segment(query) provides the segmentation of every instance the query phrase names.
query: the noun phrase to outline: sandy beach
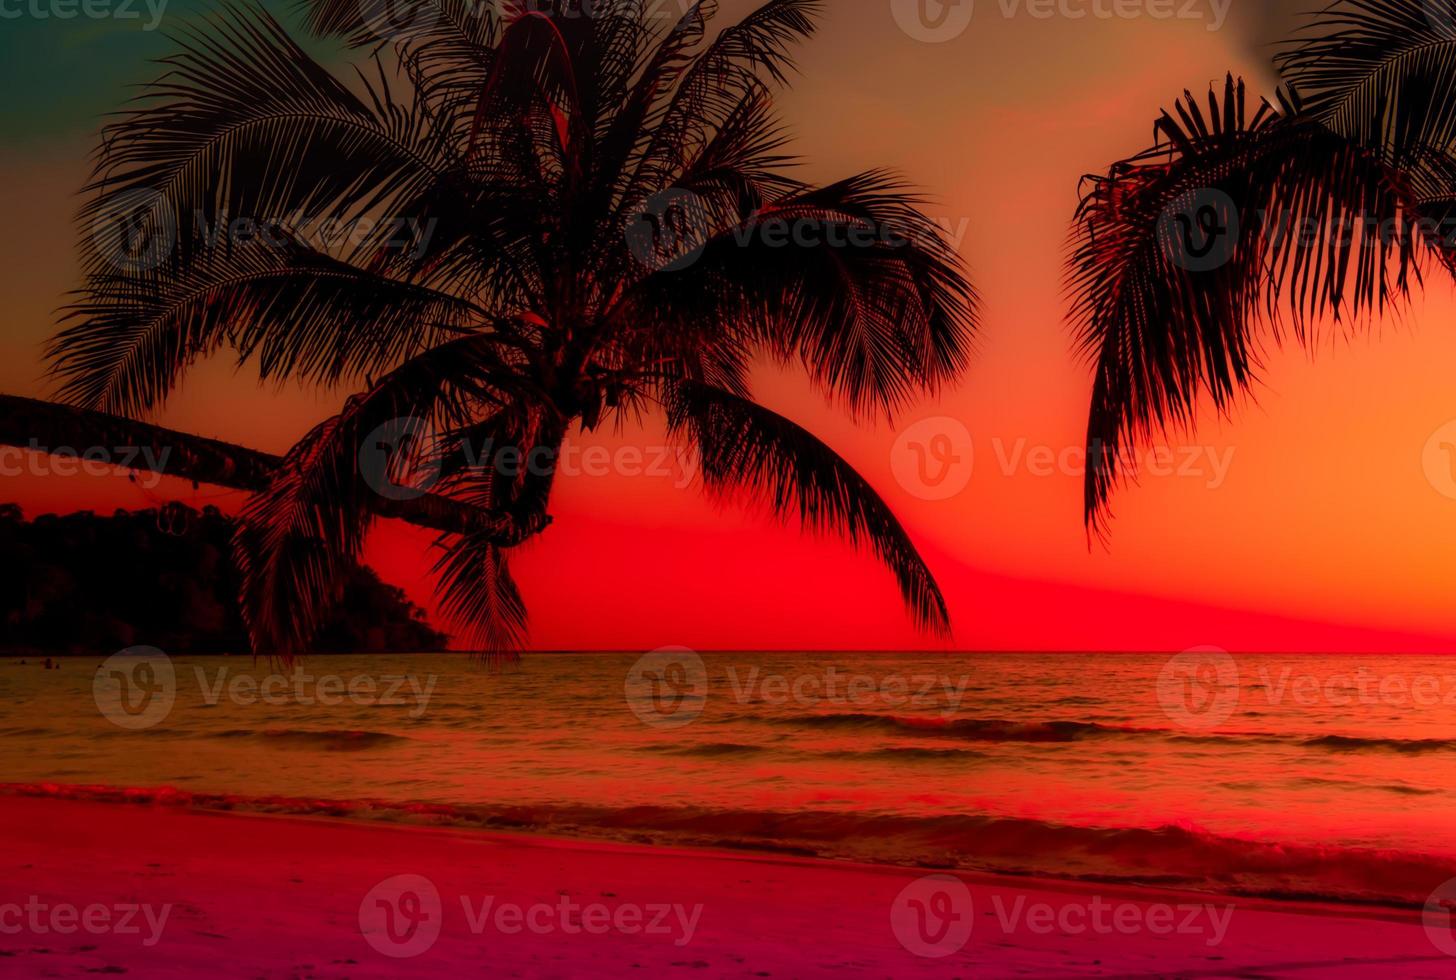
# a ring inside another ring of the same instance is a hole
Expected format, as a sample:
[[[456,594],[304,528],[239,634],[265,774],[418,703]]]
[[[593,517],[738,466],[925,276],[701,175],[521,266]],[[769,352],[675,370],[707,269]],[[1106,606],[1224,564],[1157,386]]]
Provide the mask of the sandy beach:
[[[42,798],[0,798],[0,972],[14,976],[79,976],[95,974],[362,977],[433,975],[540,976],[783,976],[1451,977],[1456,963],[1432,944],[1415,913],[1227,899],[1217,896],[978,876],[924,879],[912,870],[738,853],[610,845],[526,836]]]

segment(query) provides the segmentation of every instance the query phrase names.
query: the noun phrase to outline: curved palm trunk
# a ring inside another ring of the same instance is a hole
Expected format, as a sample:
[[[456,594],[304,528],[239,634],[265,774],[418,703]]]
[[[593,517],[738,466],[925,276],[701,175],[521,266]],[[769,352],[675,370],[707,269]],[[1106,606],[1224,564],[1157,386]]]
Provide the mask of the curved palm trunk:
[[[205,484],[252,492],[264,489],[281,463],[281,457],[240,446],[113,415],[25,397],[0,395],[0,444],[34,451],[82,455],[89,448],[104,448],[112,464],[139,471],[155,472]],[[415,499],[398,500],[376,497],[371,506],[380,517],[397,519],[436,531],[466,535],[488,527],[507,548],[542,528],[549,518],[518,528],[513,519],[429,493]]]

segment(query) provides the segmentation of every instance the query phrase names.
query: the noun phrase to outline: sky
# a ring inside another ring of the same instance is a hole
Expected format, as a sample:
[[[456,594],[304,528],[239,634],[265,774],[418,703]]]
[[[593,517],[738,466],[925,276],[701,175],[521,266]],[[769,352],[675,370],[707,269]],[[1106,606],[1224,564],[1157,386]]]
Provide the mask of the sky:
[[[954,236],[985,302],[976,358],[961,384],[885,423],[856,423],[834,412],[794,373],[764,369],[755,381],[760,399],[814,431],[862,471],[900,516],[946,593],[956,633],[946,644],[915,632],[887,571],[843,543],[776,526],[761,513],[702,498],[677,464],[655,465],[664,442],[660,424],[581,440],[580,472],[558,481],[552,528],[518,554],[515,567],[532,616],[532,646],[559,648],[866,648],[1115,650],[1448,651],[1455,649],[1456,478],[1442,445],[1456,442],[1454,298],[1448,282],[1430,282],[1403,317],[1385,319],[1369,337],[1272,353],[1254,397],[1225,420],[1205,412],[1193,431],[1172,436],[1136,485],[1117,493],[1110,542],[1090,545],[1081,521],[1080,449],[1091,382],[1066,325],[1061,263],[1081,178],[1148,144],[1155,115],[1186,88],[1201,93],[1231,69],[1268,94],[1274,81],[1260,40],[1278,29],[1278,6],[1255,1],[980,0],[960,34],[932,42],[901,0],[834,0],[779,105],[810,176],[827,180],[878,166],[896,169],[931,197],[930,213]],[[12,232],[0,238],[0,392],[46,396],[41,347],[77,278],[72,220],[101,114],[117,109],[191,12],[172,0],[151,32],[152,9],[135,2],[136,19],[7,19],[0,36],[1,205]],[[154,421],[278,453],[340,405],[342,393],[265,389],[225,358],[202,365]],[[35,460],[0,493],[32,513],[151,506],[162,498],[235,507],[240,496],[168,481],[148,492],[118,476],[45,476]],[[370,543],[368,560],[429,608],[429,537],[406,527],[383,527]],[[953,447],[953,470],[932,487],[917,470],[912,446]],[[724,0],[724,18],[753,6],[746,0]]]

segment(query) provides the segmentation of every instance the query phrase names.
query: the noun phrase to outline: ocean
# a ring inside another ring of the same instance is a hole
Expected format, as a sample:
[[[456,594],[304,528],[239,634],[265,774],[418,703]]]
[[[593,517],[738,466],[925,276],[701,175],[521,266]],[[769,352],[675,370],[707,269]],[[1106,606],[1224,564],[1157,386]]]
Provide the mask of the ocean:
[[[1166,886],[1223,893],[1415,906],[1456,873],[1456,659],[1402,656],[1230,656],[1211,650],[1180,655],[704,653],[670,649],[649,654],[529,654],[518,664],[490,670],[459,655],[313,657],[286,671],[243,657],[167,657],[158,653],[63,659],[57,671],[10,658],[0,663],[0,730],[6,791],[540,832],[644,842],[744,848],[849,860]]]

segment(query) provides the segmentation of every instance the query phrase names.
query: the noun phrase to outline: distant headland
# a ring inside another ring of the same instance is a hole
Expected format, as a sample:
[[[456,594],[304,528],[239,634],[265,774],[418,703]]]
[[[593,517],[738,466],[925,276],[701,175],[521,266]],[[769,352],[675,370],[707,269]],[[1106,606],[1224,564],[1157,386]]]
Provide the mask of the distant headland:
[[[9,559],[0,566],[0,650],[8,654],[106,654],[131,645],[152,645],[170,653],[246,653],[250,647],[237,599],[239,574],[230,545],[236,524],[213,506],[197,510],[173,503],[159,509],[40,516],[28,521],[18,506],[0,503],[0,551]],[[374,653],[446,650],[448,637],[429,626],[422,611],[399,589],[382,582],[370,568],[360,565],[346,577],[336,610],[317,635],[313,653]]]

